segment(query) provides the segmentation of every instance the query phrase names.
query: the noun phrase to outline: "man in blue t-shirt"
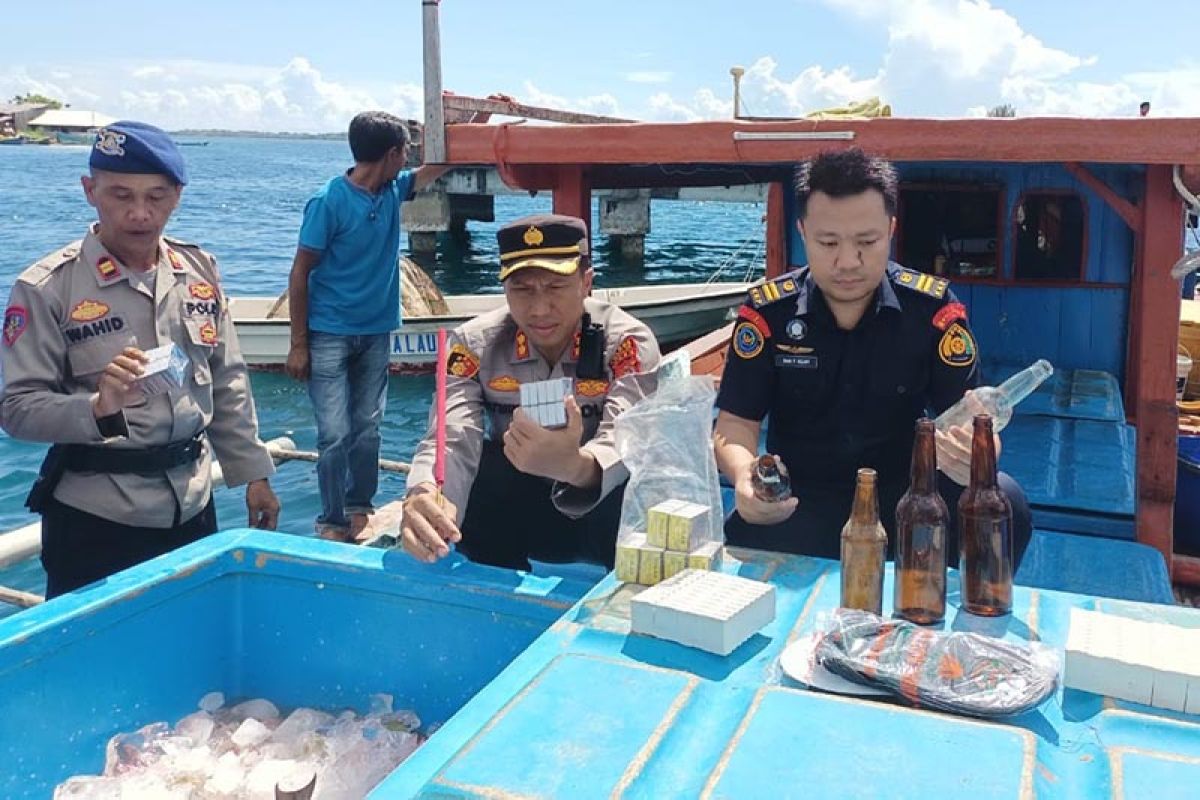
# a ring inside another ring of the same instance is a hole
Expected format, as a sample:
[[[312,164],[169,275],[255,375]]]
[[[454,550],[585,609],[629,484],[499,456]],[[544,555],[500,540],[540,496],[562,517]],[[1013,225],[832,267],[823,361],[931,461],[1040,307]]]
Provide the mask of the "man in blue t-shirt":
[[[346,540],[359,536],[366,527],[378,481],[379,425],[385,408],[390,332],[400,326],[400,273],[398,267],[401,203],[439,177],[446,168],[426,165],[416,170],[405,170],[410,136],[404,121],[392,115],[379,111],[359,113],[349,124],[349,144],[356,164],[324,186],[307,202],[289,282],[291,344],[286,365],[288,375],[307,382],[317,424],[319,458],[316,471],[323,510],[315,525],[323,537]]]

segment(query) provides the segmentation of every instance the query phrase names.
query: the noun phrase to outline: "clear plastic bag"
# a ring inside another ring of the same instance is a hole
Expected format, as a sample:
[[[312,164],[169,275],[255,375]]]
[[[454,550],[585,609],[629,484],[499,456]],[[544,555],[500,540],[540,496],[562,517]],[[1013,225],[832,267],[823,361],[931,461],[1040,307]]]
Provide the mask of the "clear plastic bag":
[[[657,390],[618,416],[615,422],[615,441],[618,452],[630,474],[623,500],[618,537],[619,542],[627,542],[634,534],[647,532],[647,510],[665,500],[680,500],[705,506],[710,510],[698,527],[698,542],[724,541],[722,507],[718,472],[712,445],[713,403],[717,394],[711,377],[679,375],[660,381]]]
[[[899,620],[886,619],[865,611],[837,609],[821,624],[821,636],[815,650],[815,662],[832,673],[859,684],[884,689],[921,706],[969,716],[988,718],[1016,715],[1035,708],[1058,689],[1061,659],[1056,649],[1039,643],[1012,642],[970,632],[939,632]]]

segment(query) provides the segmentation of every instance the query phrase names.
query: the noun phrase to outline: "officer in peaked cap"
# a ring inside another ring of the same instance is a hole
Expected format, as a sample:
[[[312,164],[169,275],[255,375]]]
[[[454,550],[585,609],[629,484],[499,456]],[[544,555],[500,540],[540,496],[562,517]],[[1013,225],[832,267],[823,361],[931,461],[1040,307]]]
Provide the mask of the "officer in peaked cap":
[[[586,224],[576,217],[538,214],[504,225],[497,234],[506,305],[467,322],[450,333],[447,366],[446,475],[440,493],[434,479],[435,417],[412,462],[402,524],[403,547],[416,558],[431,562],[447,554],[452,543],[471,560],[499,566],[529,569],[529,558],[553,562],[580,560],[612,566],[624,483],[628,476],[614,447],[614,419],[644,394],[660,360],[658,346],[649,328],[619,308],[589,297],[593,279]],[[571,387],[564,397],[566,426],[545,428],[530,410],[520,407],[522,385],[564,377]]]
[[[42,515],[42,561],[48,575],[47,596],[59,595],[216,531],[210,472],[213,455],[220,459],[228,486],[245,484],[250,525],[274,529],[280,506],[268,483],[274,465],[259,436],[247,372],[221,289],[215,259],[197,246],[162,236],[187,180],[185,162],[167,133],[143,122],[120,121],[99,131],[89,155],[91,174],[82,177],[83,191],[99,217],[83,238],[37,261],[17,278],[5,312],[0,357],[5,380],[0,401],[0,426],[15,438],[52,444],[27,504]],[[148,396],[138,383],[148,361],[144,351],[173,343],[188,359],[176,387]]]

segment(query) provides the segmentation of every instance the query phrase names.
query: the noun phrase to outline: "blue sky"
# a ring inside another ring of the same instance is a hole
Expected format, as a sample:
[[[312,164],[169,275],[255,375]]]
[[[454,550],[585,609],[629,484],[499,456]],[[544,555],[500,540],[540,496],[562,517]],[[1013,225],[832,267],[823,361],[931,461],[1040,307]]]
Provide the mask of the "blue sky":
[[[526,102],[645,119],[725,118],[731,114],[731,64],[745,66],[744,113],[788,116],[879,94],[902,116],[965,116],[1004,101],[1015,105],[1021,115],[1131,116],[1140,99],[1152,99],[1156,115],[1200,115],[1200,55],[1195,54],[1196,25],[1181,18],[1177,1],[1149,0],[1134,4],[1054,0],[761,0],[680,3],[657,1],[443,0],[441,9],[445,88],[473,96],[502,91]],[[419,0],[291,0],[280,2],[217,0],[189,4],[127,0],[118,5],[62,0],[52,3],[21,3],[5,9],[5,29],[28,34],[6,37],[0,68],[0,97],[35,90],[65,98],[75,106],[146,119],[168,127],[231,127],[267,130],[337,131],[363,107],[382,107],[407,116],[421,116],[421,21]]]

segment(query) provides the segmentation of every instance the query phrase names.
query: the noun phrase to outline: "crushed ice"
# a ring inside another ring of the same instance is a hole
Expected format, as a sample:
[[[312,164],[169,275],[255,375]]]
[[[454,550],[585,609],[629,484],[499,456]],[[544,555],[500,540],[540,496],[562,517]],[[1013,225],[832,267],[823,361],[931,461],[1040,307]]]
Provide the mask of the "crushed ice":
[[[303,706],[283,717],[275,705],[264,699],[254,699],[227,707],[222,693],[212,691],[199,701],[199,710],[180,719],[173,728],[164,722],[155,722],[131,733],[116,734],[107,744],[104,774],[75,776],[56,787],[53,800],[99,800],[103,798],[143,800],[276,800],[276,788],[293,791],[306,786],[316,777],[314,800],[359,800],[412,753],[425,738],[419,731],[421,720],[411,711],[393,711],[391,695],[372,695],[366,716],[348,710],[335,715]]]

